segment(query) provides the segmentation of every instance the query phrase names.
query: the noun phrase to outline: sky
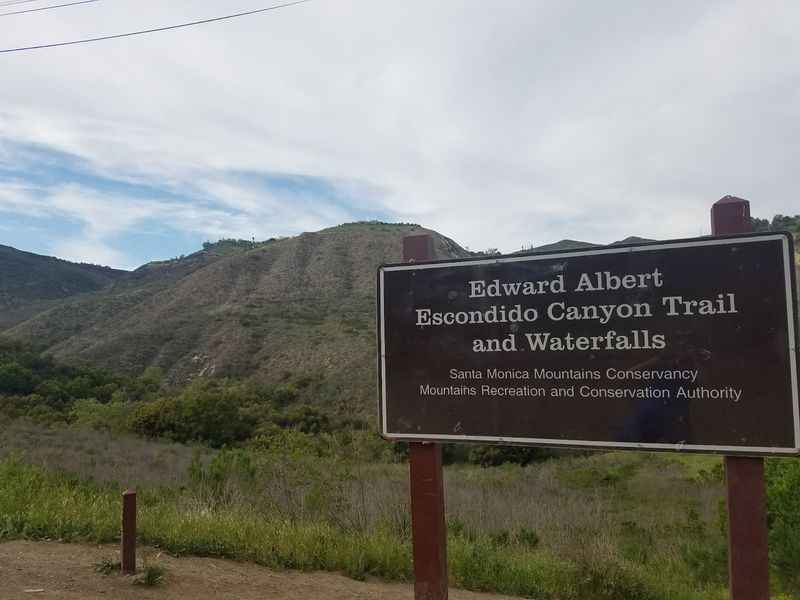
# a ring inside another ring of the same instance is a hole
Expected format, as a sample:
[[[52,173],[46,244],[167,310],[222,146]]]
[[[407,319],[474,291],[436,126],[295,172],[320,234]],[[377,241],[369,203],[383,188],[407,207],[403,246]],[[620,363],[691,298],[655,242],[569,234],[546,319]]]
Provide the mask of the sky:
[[[566,238],[606,244],[632,235],[662,239],[708,234],[710,204],[728,193],[749,199],[755,217],[800,213],[797,185],[800,153],[800,3],[795,1],[587,2],[521,0],[313,0],[303,4],[246,17],[143,36],[0,55],[0,244],[72,260],[126,268],[197,251],[203,242],[223,238],[268,239],[360,220],[414,222],[436,230],[475,250],[498,248],[505,253]],[[0,2],[0,50],[146,29],[270,6],[269,0],[102,0],[64,8],[12,15],[6,13],[63,3],[55,0],[4,0]]]

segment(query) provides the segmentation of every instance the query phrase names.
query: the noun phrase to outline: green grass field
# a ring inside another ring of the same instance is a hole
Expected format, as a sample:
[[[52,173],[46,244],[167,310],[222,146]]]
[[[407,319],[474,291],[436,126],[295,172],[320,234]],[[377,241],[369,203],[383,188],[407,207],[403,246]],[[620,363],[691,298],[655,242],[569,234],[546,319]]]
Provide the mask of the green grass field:
[[[408,580],[411,576],[410,531],[406,464],[356,462],[342,458],[322,459],[293,452],[226,451],[212,457],[186,447],[76,430],[48,430],[18,425],[5,432],[0,449],[6,455],[0,466],[0,537],[96,542],[118,540],[120,491],[130,485],[139,486],[140,542],[172,553],[217,556],[251,561],[274,568],[336,570],[357,578],[375,576],[389,580]],[[724,539],[717,525],[721,483],[695,475],[706,467],[686,468],[695,459],[669,460],[662,455],[609,453],[560,459],[526,467],[511,465],[494,468],[459,466],[446,468],[450,574],[452,586],[543,599],[615,598],[624,599],[724,598]],[[135,469],[136,457],[147,456],[147,468]],[[127,481],[113,481],[115,475],[123,474]],[[58,464],[59,447],[66,464]],[[97,467],[114,461],[113,468]]]
[[[120,492],[127,487],[139,488],[139,541],[173,554],[215,556],[250,561],[273,568],[340,571],[359,579],[369,576],[395,581],[411,580],[411,552],[407,465],[343,455],[317,456],[300,446],[217,451],[75,428],[45,428],[19,421],[0,431],[0,539],[44,539],[98,543],[119,540]],[[710,456],[612,452],[569,456],[525,466],[514,465],[486,468],[463,464],[445,467],[450,577],[452,586],[546,600],[613,599],[726,599],[727,565],[721,458]],[[800,598],[793,583],[777,565],[772,578],[775,598]]]

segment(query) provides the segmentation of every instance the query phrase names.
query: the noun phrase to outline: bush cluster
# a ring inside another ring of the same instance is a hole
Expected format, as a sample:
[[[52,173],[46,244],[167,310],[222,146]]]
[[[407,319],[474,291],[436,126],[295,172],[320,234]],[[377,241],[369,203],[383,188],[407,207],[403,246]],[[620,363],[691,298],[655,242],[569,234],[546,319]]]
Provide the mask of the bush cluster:
[[[0,413],[12,418],[27,417],[46,424],[66,423],[94,429],[133,433],[146,437],[161,438],[183,443],[198,442],[215,448],[246,444],[264,448],[288,446],[304,449],[315,456],[329,455],[331,441],[358,446],[356,452],[390,461],[406,460],[407,444],[383,442],[375,433],[359,434],[372,427],[358,417],[333,415],[323,408],[300,403],[300,389],[308,384],[308,377],[281,384],[263,385],[226,379],[199,379],[177,390],[165,387],[160,369],[150,367],[139,377],[123,377],[99,369],[63,365],[21,344],[0,340]],[[508,463],[524,465],[555,456],[553,450],[489,445],[445,445],[444,462],[476,464],[487,467]]]
[[[772,220],[756,218],[751,218],[754,231],[778,231],[787,230],[796,235],[800,232],[800,215],[791,216],[787,216],[780,214],[776,214]]]
[[[800,459],[794,458],[768,459],[766,464],[770,561],[778,571],[796,590],[800,591]]]

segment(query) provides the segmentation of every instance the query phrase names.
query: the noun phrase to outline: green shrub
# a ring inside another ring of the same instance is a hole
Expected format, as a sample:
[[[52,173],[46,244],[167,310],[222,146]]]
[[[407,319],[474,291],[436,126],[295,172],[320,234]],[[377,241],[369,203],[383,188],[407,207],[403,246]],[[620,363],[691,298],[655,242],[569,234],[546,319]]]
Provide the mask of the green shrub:
[[[793,458],[767,459],[766,468],[770,557],[772,562],[787,585],[800,593],[800,459]]]
[[[201,385],[190,385],[178,398],[179,415],[181,420],[177,427],[178,441],[202,440],[214,447],[218,447],[249,438],[255,427],[255,423],[242,414],[237,396],[228,389]]]
[[[5,394],[20,394],[24,395],[32,393],[35,388],[35,378],[32,370],[21,365],[16,362],[9,362],[4,364],[0,364],[0,393]]]
[[[305,456],[321,456],[325,454],[325,447],[322,439],[295,429],[284,429],[272,424],[269,426],[260,427],[255,437],[248,442],[249,447],[276,455],[296,457]]]
[[[710,469],[700,469],[697,473],[696,479],[701,483],[716,484],[724,483],[725,477],[723,463],[719,462]]]
[[[654,537],[651,531],[641,526],[633,521],[625,521],[621,523],[620,532],[620,552],[624,558],[633,562],[644,564],[648,562],[654,546]]]
[[[136,433],[153,437],[166,437],[178,442],[201,441],[215,447],[220,447],[249,438],[255,429],[255,420],[248,414],[240,409],[241,401],[236,389],[207,382],[200,382],[189,386],[177,397],[164,398],[143,404],[136,409],[130,419],[129,426]]]
[[[311,434],[317,434],[331,431],[331,423],[329,417],[321,411],[313,407],[307,406],[295,406],[285,412],[284,415],[278,418],[278,423],[281,427],[294,428],[304,433]]]
[[[134,585],[140,585],[148,587],[158,586],[164,582],[167,572],[166,568],[164,566],[156,564],[157,565],[145,565],[142,572],[133,579]]]
[[[455,537],[459,537],[465,535],[466,528],[464,522],[460,519],[456,517],[449,516],[446,523],[447,529],[449,535]]]
[[[624,483],[633,477],[639,468],[638,464],[634,462],[625,462],[618,464],[604,464],[600,465],[592,464],[581,465],[573,464],[566,468],[558,469],[558,478],[564,483],[572,487],[578,488],[613,487],[619,484]]]
[[[705,524],[696,510],[690,508],[686,514],[686,521],[680,529],[684,540],[680,546],[680,556],[698,582],[704,585],[722,585],[726,583],[728,576],[728,555],[727,540],[720,527],[710,528]]]
[[[520,528],[516,534],[516,540],[519,544],[528,548],[533,549],[539,545],[540,539],[538,535],[534,530],[526,528]]]
[[[121,572],[121,562],[118,560],[105,558],[98,562],[94,564],[94,569],[96,572],[101,574],[107,576]]]
[[[140,386],[137,378],[124,379],[102,370],[88,367],[76,367],[57,364],[53,359],[19,343],[9,341],[0,337],[0,406],[5,413],[15,417],[26,416],[42,422],[65,422],[69,420],[69,413],[74,402],[92,398],[103,404],[110,402],[117,394],[117,400],[140,399],[132,390]],[[9,404],[9,397],[18,399]],[[8,409],[13,407],[13,412]]]
[[[644,578],[636,571],[620,563],[607,561],[601,563],[587,562],[579,565],[579,573],[577,589],[577,597],[595,600],[655,600],[661,595],[651,590]]]
[[[251,453],[240,449],[223,449],[214,456],[207,466],[203,465],[199,453],[195,455],[189,469],[189,477],[194,487],[199,493],[205,503],[216,508],[231,504],[241,491],[253,489],[257,469],[253,462]]]
[[[181,426],[179,423],[180,413],[178,402],[175,398],[163,398],[154,401],[141,404],[135,409],[130,418],[129,427],[132,431],[141,435],[152,437],[179,438],[177,431]]]
[[[129,418],[134,409],[133,405],[116,401],[104,404],[92,398],[78,400],[74,402],[70,411],[70,419],[74,425],[98,430],[105,429],[119,433],[127,430]]]
[[[473,464],[477,464],[484,467],[497,466],[507,463],[526,465],[538,460],[542,460],[551,456],[553,452],[547,449],[519,446],[483,445],[477,445],[469,447],[468,457],[468,461]]]
[[[511,540],[511,535],[507,530],[503,530],[497,532],[491,533],[489,537],[491,542],[495,546],[508,546]]]

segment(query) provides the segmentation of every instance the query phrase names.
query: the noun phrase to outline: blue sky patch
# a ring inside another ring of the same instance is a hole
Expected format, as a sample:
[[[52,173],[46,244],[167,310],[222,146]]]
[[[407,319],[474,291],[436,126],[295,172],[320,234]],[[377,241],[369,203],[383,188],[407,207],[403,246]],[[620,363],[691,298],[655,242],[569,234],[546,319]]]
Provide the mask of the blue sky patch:
[[[0,242],[27,251],[124,268],[133,268],[146,262],[189,254],[201,248],[203,242],[229,237],[263,240],[272,237],[290,235],[356,220],[392,220],[392,215],[373,202],[379,191],[357,183],[339,182],[312,176],[244,171],[220,171],[199,174],[187,189],[178,191],[170,185],[122,173],[99,174],[94,166],[74,156],[39,146],[4,143],[0,147]]]

